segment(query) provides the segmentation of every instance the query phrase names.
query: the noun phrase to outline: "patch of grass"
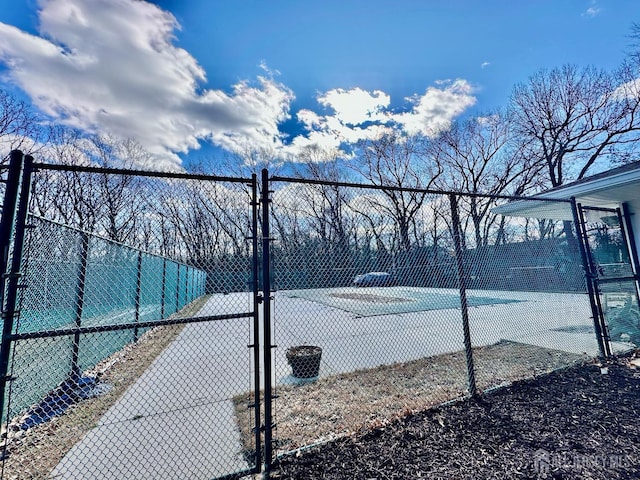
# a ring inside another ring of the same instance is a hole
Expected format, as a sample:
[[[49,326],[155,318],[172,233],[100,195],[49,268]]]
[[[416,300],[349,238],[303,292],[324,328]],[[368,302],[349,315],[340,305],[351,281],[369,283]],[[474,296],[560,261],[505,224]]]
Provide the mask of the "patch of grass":
[[[68,451],[90,430],[94,427],[102,416],[141,375],[148,367],[182,331],[184,324],[157,327],[145,332],[136,343],[129,344],[99,363],[86,374],[97,375],[101,381],[113,387],[108,393],[87,400],[70,407],[63,415],[54,418],[50,421],[33,427],[26,431],[10,432],[6,440],[6,451],[8,455],[3,464],[4,478],[12,479],[39,479],[46,478],[51,470],[57,465]],[[207,295],[197,299],[169,318],[191,318],[198,313],[211,296]]]
[[[384,425],[393,420],[468,395],[466,357],[464,351],[451,353],[320,378],[316,381],[295,386],[278,386],[274,409],[275,445],[279,453],[293,450],[303,446],[326,441]],[[473,352],[477,387],[482,390],[518,380],[532,377],[587,360],[590,357],[529,345],[503,341],[493,345],[475,348]],[[246,452],[254,453],[253,417],[247,414],[247,405],[253,403],[253,392],[234,397],[238,422]],[[263,399],[260,408],[264,411]]]

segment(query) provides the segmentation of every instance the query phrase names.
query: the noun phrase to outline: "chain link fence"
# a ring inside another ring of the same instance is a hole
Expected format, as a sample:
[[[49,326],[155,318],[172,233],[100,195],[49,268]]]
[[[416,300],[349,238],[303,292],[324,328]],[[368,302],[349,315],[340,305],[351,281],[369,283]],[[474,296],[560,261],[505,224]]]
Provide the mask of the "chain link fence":
[[[3,348],[9,348],[6,389],[3,398],[3,447],[2,478],[122,479],[127,478],[213,478],[239,475],[256,470],[255,439],[240,445],[236,416],[255,423],[255,408],[236,413],[233,400],[238,393],[255,392],[257,350],[252,347],[257,320],[254,246],[251,241],[255,227],[252,203],[256,188],[256,180],[40,165],[34,173],[19,272],[9,274],[17,279],[15,309],[4,308],[13,327],[3,340]],[[233,223],[229,218],[233,203]]]
[[[272,196],[271,251],[274,321],[275,368],[274,455],[381,425],[415,411],[591,359],[599,354],[574,222],[559,219],[572,216],[570,202],[528,202],[536,217],[501,215],[499,210],[509,199],[395,189],[370,188],[279,178]]]
[[[168,317],[205,294],[206,271],[137,250],[31,215],[29,222],[31,229],[27,239],[22,281],[26,287],[20,301],[20,315],[15,324],[14,333],[28,337],[15,343],[11,374],[13,379],[8,415],[12,418],[27,407],[41,399],[58,385],[74,390],[85,371],[129,344],[137,341],[149,329],[135,326]],[[59,330],[74,328],[118,327],[122,328],[96,333],[76,333],[46,337],[47,331],[54,335]],[[28,420],[28,424],[38,424],[47,420],[47,413],[35,411]],[[54,415],[57,410],[54,406],[49,414]],[[31,333],[37,338],[28,338]],[[65,385],[66,379],[72,383]]]
[[[521,199],[274,177],[264,170],[259,198],[256,176],[249,179],[36,164],[36,174],[23,176],[22,191],[32,183],[28,218],[19,187],[15,221],[4,209],[0,237],[11,245],[3,287],[5,326],[1,353],[7,356],[3,414],[3,478],[236,478],[270,468],[277,455],[388,423],[407,414],[600,356],[603,339],[593,318],[593,296],[585,276],[584,245],[573,202]],[[6,240],[6,216],[17,233],[22,212],[27,223],[24,242]],[[608,345],[616,352],[633,347],[632,338],[620,336]]]

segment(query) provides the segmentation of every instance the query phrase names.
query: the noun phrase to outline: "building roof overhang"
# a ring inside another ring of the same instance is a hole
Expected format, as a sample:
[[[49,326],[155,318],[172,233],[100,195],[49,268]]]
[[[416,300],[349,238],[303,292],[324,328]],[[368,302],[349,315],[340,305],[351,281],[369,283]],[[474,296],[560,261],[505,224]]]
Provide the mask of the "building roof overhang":
[[[623,202],[640,202],[640,161],[630,164],[565,185],[561,186],[533,196],[533,199],[545,200],[543,199],[568,200],[575,198],[576,202],[586,206],[605,208],[616,208]],[[493,209],[494,213],[512,216],[534,218],[544,218],[564,220],[573,220],[573,216],[570,203],[562,202],[554,202],[518,200]]]

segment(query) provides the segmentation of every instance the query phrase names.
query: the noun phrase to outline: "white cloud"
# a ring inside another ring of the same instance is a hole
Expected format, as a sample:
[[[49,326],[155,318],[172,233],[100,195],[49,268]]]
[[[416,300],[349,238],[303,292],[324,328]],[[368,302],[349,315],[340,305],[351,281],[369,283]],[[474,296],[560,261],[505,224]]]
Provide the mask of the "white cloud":
[[[329,115],[320,115],[310,110],[304,109],[297,112],[297,120],[302,123],[307,133],[295,137],[288,146],[283,149],[283,153],[292,159],[296,158],[302,149],[313,146],[317,146],[327,151],[337,151],[343,143],[355,143],[362,139],[371,138],[379,135],[384,128],[384,124],[390,120],[386,110],[390,103],[390,96],[381,91],[368,92],[358,87],[350,90],[338,89],[333,89],[317,97],[318,103],[331,111]]]
[[[597,6],[592,6],[587,9],[582,15],[583,16],[591,17],[591,18],[595,17],[601,12],[601,8],[595,7]]]
[[[337,89],[318,96],[318,102],[332,111],[326,115],[320,115],[309,110],[301,110],[296,117],[305,127],[307,131],[306,135],[297,136],[285,150],[294,157],[300,149],[315,145],[328,150],[335,150],[345,143],[355,143],[360,140],[374,138],[385,132],[396,129],[409,134],[423,134],[432,135],[447,127],[454,118],[476,102],[471,85],[464,80],[440,80],[435,82],[438,87],[429,87],[423,95],[415,95],[406,99],[412,107],[408,112],[395,113],[390,107],[391,97],[380,91],[368,92],[358,88],[347,90]]]
[[[449,126],[452,120],[466,109],[474,105],[477,99],[473,96],[473,88],[467,81],[459,79],[442,85],[444,88],[429,87],[423,96],[414,96],[408,99],[414,105],[412,111],[393,115],[393,119],[402,126],[405,131],[411,134],[423,133],[428,135],[432,135]]]
[[[384,120],[384,116],[383,109],[388,107],[390,103],[390,96],[381,91],[377,90],[371,93],[359,88],[355,88],[350,90],[337,89],[331,90],[318,98],[318,102],[323,106],[332,108],[335,112],[335,116],[339,118],[341,122],[345,124],[356,125],[369,121],[375,121]]]
[[[480,65],[481,69],[483,69],[489,66],[490,64],[490,62],[486,61],[484,62]]]
[[[0,23],[0,61],[8,67],[6,76],[30,96],[35,106],[56,120],[86,131],[110,135],[117,138],[133,138],[154,155],[160,168],[180,168],[178,153],[198,149],[200,141],[210,141],[227,150],[237,152],[262,152],[266,155],[295,158],[303,148],[315,145],[332,152],[344,145],[375,137],[391,129],[412,133],[433,133],[447,126],[453,118],[475,103],[472,87],[464,80],[439,80],[423,94],[409,97],[409,111],[392,110],[390,95],[379,90],[333,89],[319,95],[317,101],[325,113],[301,110],[295,116],[305,129],[304,133],[288,140],[279,128],[289,118],[294,92],[273,78],[279,74],[262,61],[257,66],[266,73],[253,81],[240,81],[229,91],[218,89],[203,89],[207,74],[190,53],[176,46],[174,34],[180,27],[174,16],[151,3],[135,0],[40,0],[38,35],[32,35],[9,25]]]
[[[205,79],[205,72],[188,52],[173,45],[175,31],[180,26],[171,14],[150,3],[126,0],[49,0],[41,2],[39,36],[30,35],[12,26],[0,23],[0,60],[8,66],[10,79],[30,95],[33,103],[45,113],[68,124],[85,130],[111,134],[122,138],[133,137],[158,157],[165,166],[179,166],[179,159],[175,153],[198,148],[199,139],[209,138],[226,148],[233,149],[249,142],[260,147],[282,145],[278,123],[287,118],[293,95],[289,89],[270,78],[259,78],[255,86],[245,82],[234,86],[231,94],[218,90],[198,91],[198,87]]]
[[[636,78],[622,84],[615,89],[611,94],[611,98],[617,101],[631,100],[634,104],[638,101],[634,100],[640,98],[640,78]]]

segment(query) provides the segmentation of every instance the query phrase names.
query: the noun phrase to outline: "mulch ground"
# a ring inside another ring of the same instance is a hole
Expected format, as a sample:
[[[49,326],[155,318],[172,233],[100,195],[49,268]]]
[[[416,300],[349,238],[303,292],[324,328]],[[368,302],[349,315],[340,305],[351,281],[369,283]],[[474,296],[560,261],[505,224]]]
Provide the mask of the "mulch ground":
[[[519,381],[508,387],[485,394],[478,399],[470,399],[414,414],[386,425],[301,451],[280,459],[271,477],[281,479],[416,479],[623,479],[640,478],[640,369],[632,368],[627,357],[606,363],[608,373],[603,373],[600,365],[590,364],[572,367],[529,380]]]

